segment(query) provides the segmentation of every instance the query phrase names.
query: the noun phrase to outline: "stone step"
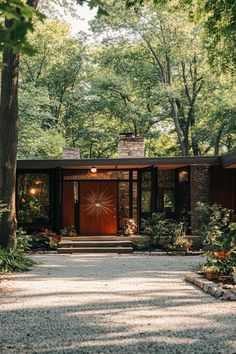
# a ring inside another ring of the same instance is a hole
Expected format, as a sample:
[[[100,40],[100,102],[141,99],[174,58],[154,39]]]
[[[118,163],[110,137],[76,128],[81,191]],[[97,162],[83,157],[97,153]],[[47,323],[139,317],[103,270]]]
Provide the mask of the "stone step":
[[[83,253],[109,253],[128,254],[133,253],[133,248],[131,247],[72,247],[66,248],[62,247],[64,248],[58,248],[58,253],[63,254]]]
[[[123,247],[127,246],[128,247],[132,247],[133,243],[130,241],[66,241],[64,240],[60,242],[58,247],[61,248],[78,247],[76,248],[85,247],[109,247],[116,247],[118,246]]]
[[[124,236],[79,236],[73,237],[63,236],[62,238],[61,236],[61,241],[100,241],[129,241],[130,239],[130,237]]]

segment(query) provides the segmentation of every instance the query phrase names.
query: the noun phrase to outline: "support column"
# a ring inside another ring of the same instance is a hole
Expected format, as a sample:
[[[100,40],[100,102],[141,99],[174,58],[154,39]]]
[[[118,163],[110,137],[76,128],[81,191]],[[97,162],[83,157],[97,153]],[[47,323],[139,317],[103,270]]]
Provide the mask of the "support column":
[[[196,232],[200,227],[197,216],[194,211],[197,203],[200,202],[210,204],[212,203],[211,192],[211,165],[192,165],[190,168],[190,193],[191,215],[191,227],[192,233]]]

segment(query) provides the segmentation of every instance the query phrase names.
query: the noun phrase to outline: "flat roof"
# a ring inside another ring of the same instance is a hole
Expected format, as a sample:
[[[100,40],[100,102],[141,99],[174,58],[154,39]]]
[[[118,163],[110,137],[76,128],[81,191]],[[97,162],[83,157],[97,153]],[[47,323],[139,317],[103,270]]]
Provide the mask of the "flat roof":
[[[222,156],[221,158],[222,162],[222,166],[225,168],[236,168],[236,151],[234,151],[230,153]]]
[[[116,169],[139,168],[151,166],[156,166],[160,168],[176,168],[185,166],[189,165],[214,164],[221,164],[221,156],[176,156],[172,157],[157,157],[151,158],[147,157],[139,158],[108,158],[86,159],[54,159],[32,160],[17,160],[17,169],[47,169],[54,168],[58,167],[66,169],[83,168],[90,168],[93,166],[98,166],[103,169],[108,168]]]

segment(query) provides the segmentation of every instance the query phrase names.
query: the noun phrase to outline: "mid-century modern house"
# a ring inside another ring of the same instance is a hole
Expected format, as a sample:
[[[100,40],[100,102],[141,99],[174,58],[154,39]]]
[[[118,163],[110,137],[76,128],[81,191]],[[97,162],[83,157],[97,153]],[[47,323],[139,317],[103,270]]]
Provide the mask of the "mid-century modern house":
[[[165,211],[168,218],[188,221],[193,231],[196,227],[195,215],[190,213],[198,201],[209,203],[217,203],[232,210],[236,213],[236,152],[223,156],[212,156],[144,157],[144,139],[134,137],[130,134],[125,134],[120,137],[118,145],[118,158],[92,159],[80,159],[78,149],[66,149],[63,159],[47,160],[19,160],[17,164],[17,207],[18,223],[31,231],[46,228],[59,232],[63,228],[75,227],[79,235],[115,235],[121,233],[127,219],[132,218],[136,220],[141,233],[141,219],[149,217],[153,212]]]

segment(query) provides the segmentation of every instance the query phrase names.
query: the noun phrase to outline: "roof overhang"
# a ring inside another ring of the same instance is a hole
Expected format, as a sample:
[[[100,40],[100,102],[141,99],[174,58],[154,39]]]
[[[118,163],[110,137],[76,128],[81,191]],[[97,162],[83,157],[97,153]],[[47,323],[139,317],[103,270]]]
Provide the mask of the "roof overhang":
[[[221,157],[222,162],[222,166],[225,168],[236,168],[236,151],[235,151],[233,152],[232,152],[228,154]]]
[[[147,167],[152,166],[156,166],[162,169],[172,169],[186,166],[190,165],[215,164],[220,164],[220,156],[180,156],[176,157],[167,157],[145,158],[116,158],[94,159],[79,159],[75,160],[69,159],[40,160],[17,160],[17,169],[50,169],[59,167],[65,169],[74,169],[78,168],[83,169],[88,169],[94,166],[98,167],[102,169],[125,169],[130,168],[135,169]]]

